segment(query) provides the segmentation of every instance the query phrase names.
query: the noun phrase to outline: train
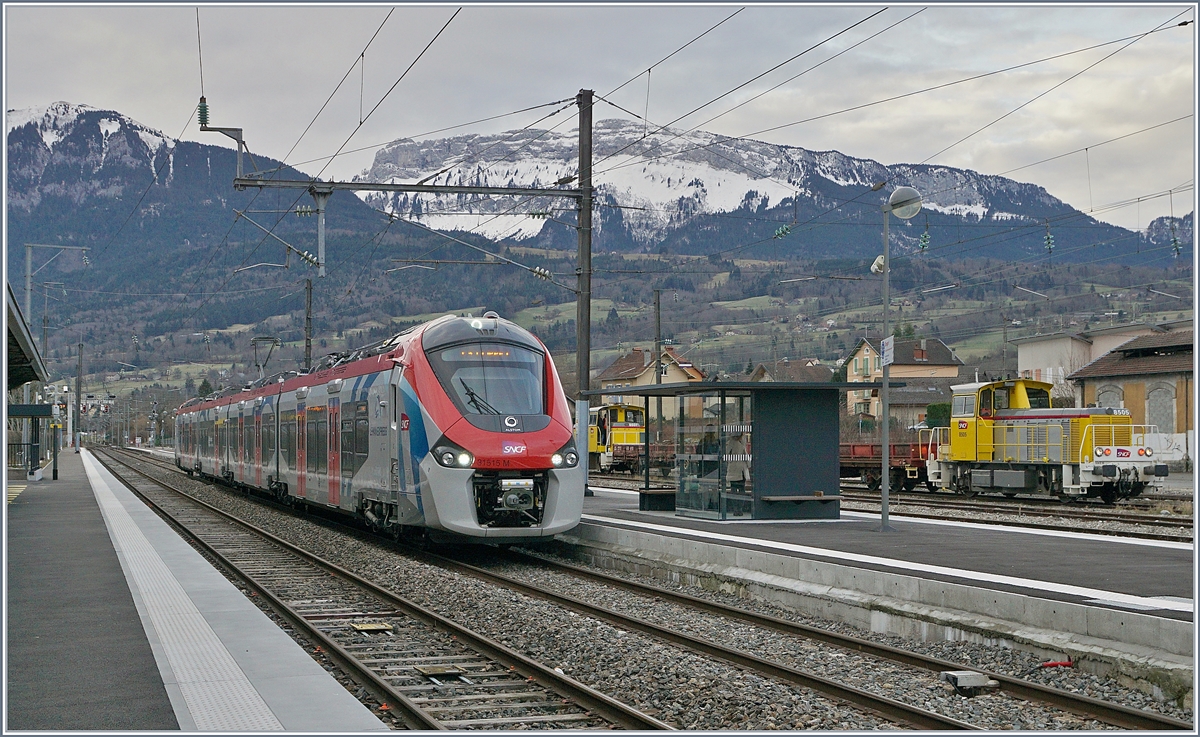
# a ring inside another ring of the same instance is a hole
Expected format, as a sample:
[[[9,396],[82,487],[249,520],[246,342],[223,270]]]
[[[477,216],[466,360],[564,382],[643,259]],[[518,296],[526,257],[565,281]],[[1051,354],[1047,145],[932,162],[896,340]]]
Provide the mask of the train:
[[[1107,503],[1137,496],[1169,475],[1168,461],[1180,459],[1154,426],[1132,424],[1129,411],[1121,408],[1053,408],[1049,394],[1053,385],[1027,378],[953,385],[950,426],[917,430],[917,442],[889,443],[890,488],[910,491],[920,485],[930,491],[944,490],[967,496],[990,492],[1010,497],[1026,494],[1073,498],[1098,498]],[[647,458],[643,409],[634,405],[613,404],[592,409],[589,433],[589,457],[591,468],[603,471],[624,470],[642,474],[648,465],[667,474],[674,463],[674,443],[652,443]],[[878,443],[840,443],[840,477],[861,479],[874,489],[881,485],[882,446]]]
[[[1053,384],[1024,378],[953,385],[950,426],[933,430],[931,444],[937,449],[926,461],[927,478],[937,487],[966,495],[996,491],[1010,497],[1022,493],[1070,498],[1097,497],[1110,504],[1122,499],[1136,497],[1170,473],[1156,426],[1132,424],[1129,409],[1096,407],[1078,408],[1052,408],[1050,393]]]
[[[398,540],[441,543],[466,542],[506,545],[550,538],[578,525],[582,512],[586,472],[575,444],[570,408],[549,351],[536,336],[492,311],[480,317],[446,315],[356,350],[328,355],[307,370],[281,372],[250,384],[186,402],[176,412],[175,465],[186,472],[268,495],[284,503],[328,509],[359,519],[369,527]]]

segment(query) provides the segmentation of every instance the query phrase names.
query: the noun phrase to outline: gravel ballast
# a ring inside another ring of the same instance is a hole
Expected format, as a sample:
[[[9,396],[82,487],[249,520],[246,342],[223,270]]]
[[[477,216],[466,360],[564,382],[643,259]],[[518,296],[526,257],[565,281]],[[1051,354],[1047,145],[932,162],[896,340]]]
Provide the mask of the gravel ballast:
[[[202,499],[393,590],[399,594],[548,664],[592,687],[682,729],[895,729],[895,724],[801,688],[794,687],[564,609],[554,605],[421,562],[385,544],[331,528],[315,519],[294,516],[243,498],[240,494],[172,474],[170,480]],[[689,635],[705,638],[989,729],[1104,729],[1108,726],[994,691],[965,699],[927,671],[886,662],[587,581],[537,566],[489,561],[489,555],[476,553],[470,561],[592,603],[610,606],[640,619],[667,624]],[[1029,672],[1027,679],[1138,709],[1146,709],[1191,721],[1192,713],[1104,678],[1067,668],[1038,668],[1040,661],[1030,654],[1006,648],[961,642],[924,642],[871,633],[776,606],[691,587],[681,587],[688,594],[942,658],[965,665],[1015,675]],[[624,578],[662,585],[627,573]]]

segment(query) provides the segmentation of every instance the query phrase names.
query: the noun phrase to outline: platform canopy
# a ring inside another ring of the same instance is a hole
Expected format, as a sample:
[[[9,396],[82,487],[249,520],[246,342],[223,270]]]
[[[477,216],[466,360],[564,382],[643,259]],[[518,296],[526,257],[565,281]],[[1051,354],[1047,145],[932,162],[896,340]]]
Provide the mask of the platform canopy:
[[[19,307],[10,285],[6,284],[6,298],[7,312],[6,316],[7,334],[7,389],[11,390],[32,381],[47,381],[48,371],[36,346],[24,316]]]

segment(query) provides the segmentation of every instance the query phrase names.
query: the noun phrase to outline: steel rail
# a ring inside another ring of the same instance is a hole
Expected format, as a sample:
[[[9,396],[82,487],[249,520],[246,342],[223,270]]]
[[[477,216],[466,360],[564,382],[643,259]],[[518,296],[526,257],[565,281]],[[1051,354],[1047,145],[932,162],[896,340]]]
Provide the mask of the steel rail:
[[[747,622],[769,628],[931,671],[970,670],[981,673],[998,682],[1001,689],[1018,698],[1046,703],[1076,714],[1128,729],[1169,730],[1195,730],[1192,723],[1166,716],[1110,703],[1084,695],[1075,694],[1003,674],[915,653],[883,644],[737,608],[670,590],[631,581],[567,564],[509,550],[509,555],[515,558],[536,561],[538,565],[557,567],[579,576]],[[457,561],[425,552],[430,556],[471,574],[518,589],[535,596],[556,600],[580,611],[607,619],[625,616],[604,611],[589,604]],[[634,620],[653,630],[657,625]],[[176,470],[172,464],[162,462],[165,467]],[[672,635],[689,639],[683,635]]]
[[[980,728],[965,722],[844,684],[742,651],[678,632],[641,619],[609,610],[560,593],[425,551],[424,555],[446,567],[457,569],[481,579],[504,586],[528,595],[543,599],[590,616],[617,624],[627,629],[639,631],[700,653],[732,663],[795,685],[805,687],[881,716],[890,721],[896,721],[924,730],[975,730]]]
[[[346,651],[340,645],[275,595],[268,587],[264,586],[252,575],[244,571],[131,483],[127,482],[121,473],[109,463],[114,460],[153,483],[180,493],[118,458],[106,458],[96,453],[97,459],[152,510],[166,521],[188,540],[198,546],[231,574],[242,580],[269,603],[272,608],[308,637],[317,642],[333,660],[384,704],[399,706],[398,714],[410,729],[443,730],[447,728]],[[188,496],[189,500],[215,512],[221,512],[201,501]],[[246,526],[252,531],[257,532],[252,526]]]
[[[1114,726],[1130,729],[1173,730],[1195,730],[1194,724],[1166,716],[1109,703],[1089,696],[1076,694],[1000,673],[920,654],[872,641],[738,608],[671,590],[637,582],[552,560],[515,551],[508,551],[511,557],[562,570],[579,577],[614,586],[648,596],[659,597],[665,600],[785,633],[818,641],[931,671],[947,671],[970,670],[981,673],[1000,683],[1001,689],[1019,698],[1047,703],[1079,715],[1098,719]]]
[[[400,611],[435,628],[451,633],[463,644],[533,680],[543,687],[567,697],[613,723],[629,729],[642,730],[672,730],[671,726],[552,669],[492,639],[471,630],[431,610],[425,608],[308,551],[166,484],[131,466],[127,467],[152,482],[177,493],[337,576],[355,584],[395,606]]]

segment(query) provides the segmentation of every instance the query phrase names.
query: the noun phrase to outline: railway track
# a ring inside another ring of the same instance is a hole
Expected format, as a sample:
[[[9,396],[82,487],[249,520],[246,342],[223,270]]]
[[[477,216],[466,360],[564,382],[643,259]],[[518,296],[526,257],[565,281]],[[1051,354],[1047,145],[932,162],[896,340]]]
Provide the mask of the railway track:
[[[269,602],[272,608],[313,642],[411,729],[514,729],[531,728],[598,729],[619,727],[638,730],[671,729],[668,725],[592,689],[540,663],[372,583],[340,567],[207,504],[135,468],[128,460],[110,452],[97,455],[108,469],[173,526],[236,577]]]
[[[925,729],[972,729],[968,723],[913,707],[874,694],[774,661],[625,614],[559,592],[457,560],[425,553],[414,553],[432,559],[436,564],[542,599],[629,630],[637,631],[777,679],[821,692],[897,722]],[[542,567],[650,598],[706,612],[728,620],[742,622],[794,637],[815,641],[935,674],[943,671],[980,670],[970,666],[941,660],[884,645],[732,607],[668,590],[646,585],[541,558],[512,554],[515,561]],[[1141,729],[1192,730],[1190,723],[1161,715],[1112,704],[998,673],[981,671],[1012,697],[1041,702],[1087,719],[1091,719],[1122,728]]]

